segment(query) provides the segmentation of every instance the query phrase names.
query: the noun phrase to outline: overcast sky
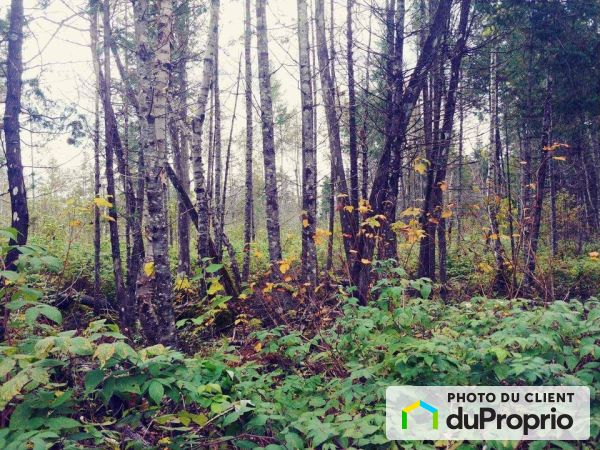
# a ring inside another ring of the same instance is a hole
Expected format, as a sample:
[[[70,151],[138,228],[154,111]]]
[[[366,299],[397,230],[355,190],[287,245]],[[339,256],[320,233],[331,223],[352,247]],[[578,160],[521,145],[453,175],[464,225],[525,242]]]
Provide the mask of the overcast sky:
[[[82,12],[88,0],[45,0],[46,7],[39,7],[40,0],[25,0],[25,13],[27,18],[26,35],[24,46],[25,79],[39,78],[42,90],[48,97],[65,105],[75,105],[78,112],[92,116],[94,102],[94,82],[89,45],[89,20]],[[282,100],[292,109],[298,106],[300,94],[298,89],[297,74],[296,2],[292,0],[268,0],[268,18],[271,64],[275,72],[274,76],[281,85]],[[243,53],[243,26],[244,4],[242,0],[221,0],[220,66],[223,112],[223,141],[226,145],[234,96],[239,56]],[[91,139],[84,139],[79,147],[66,144],[67,136],[63,134],[49,140],[47,136],[30,135],[26,129],[22,134],[24,164],[38,166],[48,166],[52,160],[56,166],[75,169],[92,158]],[[356,2],[355,10],[356,68],[358,82],[362,81],[369,24],[373,31],[372,48],[377,49],[379,24],[375,16],[370,20],[366,12],[371,0]],[[340,58],[345,44],[345,1],[335,0],[336,41]],[[329,171],[327,159],[328,152],[324,136],[325,128],[324,120],[318,120],[321,131],[319,169],[320,178]],[[194,50],[201,51],[206,39],[206,24],[209,14],[203,14],[201,28],[195,31],[199,48]],[[241,164],[235,164],[236,159],[242,160],[243,148],[233,145],[234,158],[233,177],[243,174]],[[238,107],[238,121],[233,135],[238,134],[244,125],[244,97],[240,97]],[[190,83],[198,83],[200,64],[189,64]],[[296,164],[288,159],[297,152],[286,149],[290,156],[284,159],[284,171],[291,172]],[[258,150],[255,154],[255,170],[262,170]],[[339,65],[338,81],[343,84],[346,75]],[[412,58],[411,45],[407,45],[406,53],[409,67]],[[2,2],[0,12],[6,17],[8,2]],[[44,169],[37,168],[35,173],[43,177]],[[22,117],[22,126],[27,129],[26,117]],[[119,8],[124,8],[124,0],[118,0]],[[33,141],[33,153],[28,146]],[[113,78],[118,73],[114,67]],[[256,135],[261,131],[256,125]],[[255,64],[256,52],[252,51]],[[258,88],[254,97],[258,100]],[[254,76],[257,69],[254,63]]]

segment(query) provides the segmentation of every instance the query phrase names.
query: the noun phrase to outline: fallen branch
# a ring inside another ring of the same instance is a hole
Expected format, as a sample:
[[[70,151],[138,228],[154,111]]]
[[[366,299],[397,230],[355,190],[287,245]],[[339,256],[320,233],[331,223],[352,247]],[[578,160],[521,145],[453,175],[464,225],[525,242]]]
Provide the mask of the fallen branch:
[[[192,202],[172,167],[168,164],[166,164],[166,172],[173,186],[177,192],[192,222],[198,231],[198,214]],[[239,294],[238,288],[232,278],[227,269],[223,266],[218,273],[221,275],[226,294],[236,298]],[[219,260],[219,255],[217,255],[215,244],[211,238],[209,238],[210,257]]]

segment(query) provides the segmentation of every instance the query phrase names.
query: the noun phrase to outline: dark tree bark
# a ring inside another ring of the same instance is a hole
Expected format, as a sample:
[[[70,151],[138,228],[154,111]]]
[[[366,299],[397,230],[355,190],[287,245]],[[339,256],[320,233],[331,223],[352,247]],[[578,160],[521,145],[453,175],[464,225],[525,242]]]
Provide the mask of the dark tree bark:
[[[273,110],[271,94],[271,76],[269,58],[266,15],[266,0],[256,0],[257,31],[258,68],[261,106],[261,114],[263,155],[265,176],[265,191],[267,231],[269,253],[272,273],[276,277],[280,276],[279,266],[282,256],[280,236],[279,207],[276,167],[276,160],[273,125]]]
[[[390,1],[387,17],[387,45],[389,53],[385,72],[387,88],[386,126],[385,133],[386,145],[392,145],[394,130],[394,117],[398,114],[403,88],[403,56],[404,36],[405,0]],[[391,181],[391,187],[384,211],[386,219],[380,223],[379,259],[397,259],[397,244],[396,235],[391,229],[391,224],[395,221],[398,198],[398,179],[401,175],[399,168],[397,181]],[[392,149],[393,157],[393,165],[400,167],[403,156],[403,144],[398,142],[399,146]]]
[[[176,110],[174,116],[170,119],[174,161],[175,170],[188,196],[190,192],[189,157],[189,136],[186,128],[188,112],[186,97],[188,90],[187,70],[186,66],[189,49],[189,17],[187,11],[181,15],[180,24],[175,28],[174,36],[176,43],[175,47],[178,51],[177,59],[174,63],[174,78],[176,82],[177,92],[172,91],[171,96]],[[178,274],[189,275],[191,270],[190,253],[190,221],[185,206],[182,201],[178,200],[177,207]]]
[[[487,209],[490,226],[490,237],[495,260],[496,261],[495,276],[493,283],[493,290],[500,295],[507,295],[510,279],[507,270],[507,261],[506,254],[501,241],[498,216],[501,198],[500,185],[499,181],[502,173],[501,160],[500,161],[501,149],[499,126],[498,100],[497,61],[497,49],[493,47],[491,51],[490,74],[490,142],[488,156],[488,170],[486,182],[486,199]]]
[[[90,16],[90,35],[93,67],[95,76],[95,97],[94,120],[93,138],[94,154],[94,194],[95,198],[99,198],[101,189],[100,170],[100,71],[100,67],[98,55],[99,48],[98,25],[98,11],[95,7]],[[101,240],[100,209],[98,205],[94,205],[94,237],[93,241],[94,249],[94,311],[97,316],[101,313],[100,306],[100,300],[101,280],[100,276],[101,264],[100,256],[101,248]]]
[[[124,139],[121,139],[118,129],[118,124],[111,97],[106,98],[102,97],[105,113],[109,115],[111,125],[114,153],[117,158],[117,167],[122,182],[125,200],[126,212],[126,223],[127,275],[127,288],[130,304],[130,308],[135,309],[135,295],[137,274],[144,258],[144,246],[142,230],[143,200],[135,197],[143,194],[143,189],[136,195],[131,171],[129,166],[128,131],[127,125],[124,130]],[[130,79],[128,67],[122,63],[117,47],[110,34],[110,49],[116,62],[117,68],[125,88],[125,105],[131,104],[134,108],[139,120],[141,130],[139,144],[138,164],[140,163],[147,138],[144,123],[146,116],[143,111],[143,107],[134,92]],[[140,57],[142,53],[138,51],[138,63],[140,72],[148,72],[148,61]],[[136,15],[136,37],[139,36],[138,18]],[[145,9],[145,4],[140,6],[135,3],[134,9]],[[99,73],[102,87],[104,76],[101,69]],[[138,45],[144,45],[144,38],[138,40]],[[138,180],[143,178],[138,168]],[[99,93],[104,97],[104,89]],[[140,186],[138,181],[138,191]]]
[[[372,12],[369,17],[369,34],[367,48],[365,86],[365,99],[364,112],[362,120],[362,125],[360,133],[361,153],[361,197],[366,200],[368,196],[368,176],[369,172],[368,153],[368,140],[367,133],[368,129],[367,124],[369,116],[370,94],[370,74],[371,52],[371,44],[372,32],[371,34]]]
[[[6,97],[3,121],[4,133],[6,141],[6,159],[8,182],[8,188],[11,206],[11,226],[17,231],[17,240],[10,240],[10,245],[23,245],[27,242],[29,225],[29,215],[21,154],[19,117],[21,108],[23,61],[22,56],[24,16],[23,4],[22,0],[11,0],[8,36],[8,49],[6,69]],[[19,254],[18,250],[12,248],[5,257],[4,266],[11,269]]]
[[[105,170],[107,185],[107,197],[111,204],[109,211],[109,229],[116,295],[119,306],[119,320],[125,334],[129,334],[134,331],[135,309],[130,303],[130,299],[124,283],[120,245],[119,228],[118,223],[114,169],[114,154],[116,145],[120,145],[116,123],[110,99],[111,84],[110,45],[111,41],[110,24],[110,0],[105,0],[103,11],[104,44],[104,71],[100,73],[101,87],[104,111],[105,139]]]
[[[245,75],[245,99],[246,121],[246,132],[245,177],[245,197],[244,220],[244,255],[243,260],[242,279],[243,283],[248,281],[250,270],[250,244],[252,240],[253,212],[254,208],[253,183],[253,118],[252,87],[252,70],[251,49],[252,41],[251,18],[251,0],[245,0],[245,20],[244,43]]]
[[[332,162],[332,189],[337,199],[339,213],[347,262],[350,264],[354,261],[356,253],[351,251],[355,247],[357,231],[354,226],[358,212],[351,208],[347,183],[343,164],[339,122],[336,110],[336,96],[334,83],[331,74],[331,61],[328,53],[325,31],[324,8],[324,0],[316,0],[316,28],[317,50],[322,94],[328,128],[328,133]]]
[[[536,280],[535,275],[536,262],[541,222],[546,180],[548,168],[548,161],[551,157],[552,153],[549,149],[552,124],[552,80],[550,75],[547,75],[547,82],[543,113],[542,136],[540,146],[540,163],[537,174],[535,194],[531,208],[531,219],[525,222],[524,232],[525,242],[525,270],[523,286],[526,291],[533,288]]]
[[[350,188],[351,204],[354,208],[358,208],[359,198],[358,152],[357,147],[357,131],[356,108],[356,100],[353,53],[354,42],[353,40],[352,17],[352,9],[354,0],[347,0],[347,56],[348,84],[348,125],[349,143],[350,165]],[[356,222],[355,227],[358,228],[358,214],[354,214]]]
[[[384,147],[379,160],[369,199],[371,209],[366,215],[367,220],[384,214],[389,195],[393,193],[393,186],[398,184],[400,165],[400,158],[395,158],[393,149],[400,149],[404,142],[409,119],[418,99],[427,74],[433,61],[434,50],[436,43],[442,35],[450,13],[451,0],[440,0],[426,38],[423,43],[421,51],[400,102],[402,106],[394,117],[394,123],[391,129],[396,131],[389,137],[389,141]],[[353,283],[358,286],[358,296],[362,303],[367,302],[370,279],[370,264],[362,264],[361,260],[372,260],[375,242],[370,236],[377,233],[374,227],[366,226],[361,231],[359,239],[358,257],[353,266],[351,274]]]
[[[25,245],[28,237],[29,223],[29,215],[21,155],[19,114],[21,109],[22,79],[23,68],[22,55],[24,15],[22,0],[11,0],[11,6],[9,20],[7,65],[6,74],[6,95],[3,125],[6,142],[6,159],[8,183],[11,207],[11,225],[17,232],[16,240],[11,239],[8,245]],[[4,261],[3,268],[10,270],[14,269],[14,264],[19,256],[19,251],[13,247],[7,254]],[[0,314],[3,318],[0,327],[0,342],[4,339],[9,320],[9,311],[0,303]],[[4,279],[0,279],[0,286],[4,285]]]
[[[302,178],[302,273],[303,279],[314,287],[317,283],[317,258],[315,240],[317,213],[317,175],[316,144],[314,140],[314,111],[310,59],[310,49],[307,7],[306,0],[297,0],[298,18],[299,64],[302,113],[302,159],[303,163]]]

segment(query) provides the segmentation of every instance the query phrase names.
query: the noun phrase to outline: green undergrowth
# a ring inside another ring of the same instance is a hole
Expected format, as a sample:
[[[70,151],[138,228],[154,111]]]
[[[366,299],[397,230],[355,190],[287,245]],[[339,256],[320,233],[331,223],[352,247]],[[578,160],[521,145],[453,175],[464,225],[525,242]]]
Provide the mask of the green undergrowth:
[[[114,326],[98,320],[82,331],[62,331],[49,320],[61,321],[55,314],[40,315],[30,334],[0,348],[0,406],[4,428],[0,432],[0,448],[11,449],[31,448],[42,449],[55,445],[66,448],[162,448],[234,448],[429,448],[441,447],[459,449],[483,448],[480,443],[391,443],[385,439],[385,389],[388,385],[590,385],[594,400],[600,383],[600,303],[594,297],[585,302],[555,302],[542,308],[524,300],[511,301],[476,298],[453,306],[426,299],[403,300],[395,286],[381,288],[378,301],[367,307],[357,306],[353,298],[344,298],[343,316],[329,327],[310,336],[282,327],[257,331],[251,335],[250,354],[224,340],[212,346],[211,357],[191,357],[161,346],[133,349]],[[597,448],[600,423],[599,402],[592,400],[592,441],[578,446],[565,442],[533,442],[528,448]],[[503,449],[516,448],[517,443],[487,442],[487,448]]]

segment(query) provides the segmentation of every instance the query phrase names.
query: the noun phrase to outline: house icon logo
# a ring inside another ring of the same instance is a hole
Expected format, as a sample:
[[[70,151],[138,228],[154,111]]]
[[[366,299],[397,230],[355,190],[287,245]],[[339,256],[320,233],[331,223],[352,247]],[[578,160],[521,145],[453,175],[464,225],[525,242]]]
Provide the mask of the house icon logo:
[[[402,411],[402,429],[408,429],[408,413],[420,407],[424,409],[432,414],[432,429],[437,430],[438,428],[438,409],[423,401],[419,400],[406,407]]]

